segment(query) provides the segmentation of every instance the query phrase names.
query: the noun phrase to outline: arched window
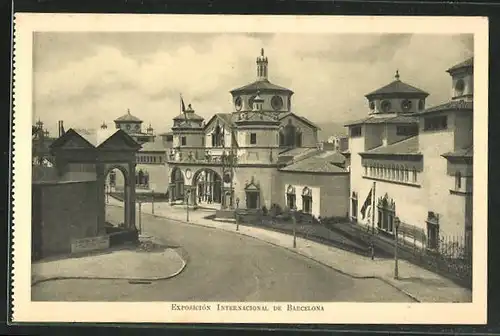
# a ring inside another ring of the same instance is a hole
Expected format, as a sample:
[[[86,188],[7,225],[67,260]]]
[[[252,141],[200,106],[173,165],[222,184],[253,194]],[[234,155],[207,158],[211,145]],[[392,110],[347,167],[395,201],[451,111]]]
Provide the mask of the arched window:
[[[368,175],[368,168],[365,164],[364,168],[364,172],[365,176]]]
[[[417,173],[416,168],[413,168],[412,171],[412,181],[413,183],[417,183]]]
[[[212,134],[212,147],[222,147],[224,139],[223,138],[224,136],[222,128],[217,124]]]
[[[287,188],[286,192],[287,206],[290,209],[294,209],[296,206],[296,194],[295,187],[291,185],[290,184]]]
[[[306,187],[305,186],[302,192],[302,211],[305,213],[309,213],[309,215],[312,211],[312,191],[310,188]]]
[[[395,173],[396,175],[395,179],[397,180],[400,180],[400,166],[398,165],[397,164],[396,169]]]
[[[281,147],[285,146],[285,136],[283,128],[280,128],[278,136],[279,140],[279,146]]]
[[[295,147],[301,147],[302,145],[302,131],[298,128],[296,128],[295,139]]]
[[[393,232],[394,228],[395,208],[395,204],[393,200],[388,198],[388,194],[385,194],[384,197],[380,197],[377,204],[378,212],[378,216],[377,227],[382,230],[388,232]]]
[[[408,182],[409,178],[409,172],[408,167],[405,166],[404,171],[404,181],[407,182]]]

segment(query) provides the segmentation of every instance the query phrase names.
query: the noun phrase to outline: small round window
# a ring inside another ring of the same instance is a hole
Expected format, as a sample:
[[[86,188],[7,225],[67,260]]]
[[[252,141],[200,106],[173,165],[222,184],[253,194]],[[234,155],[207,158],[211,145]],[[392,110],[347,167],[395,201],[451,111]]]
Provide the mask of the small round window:
[[[381,104],[381,108],[382,112],[388,113],[391,109],[391,102],[387,100],[383,100]]]
[[[127,130],[130,130],[131,129],[131,125],[129,124],[127,124],[126,127]]]
[[[374,101],[370,101],[369,104],[369,106],[370,110],[374,110],[375,109],[375,105]]]
[[[282,109],[283,105],[283,99],[279,96],[274,96],[271,101],[272,108],[275,110],[279,110]]]
[[[412,106],[412,102],[410,100],[406,99],[401,103],[402,110],[406,112],[410,110]]]

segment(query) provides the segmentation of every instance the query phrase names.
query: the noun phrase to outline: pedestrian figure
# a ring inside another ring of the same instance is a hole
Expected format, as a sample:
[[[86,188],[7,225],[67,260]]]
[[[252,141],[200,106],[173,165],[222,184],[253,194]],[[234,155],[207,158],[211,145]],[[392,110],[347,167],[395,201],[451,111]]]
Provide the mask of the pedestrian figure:
[[[371,260],[374,260],[374,246],[373,241],[370,241],[369,249],[370,249]]]

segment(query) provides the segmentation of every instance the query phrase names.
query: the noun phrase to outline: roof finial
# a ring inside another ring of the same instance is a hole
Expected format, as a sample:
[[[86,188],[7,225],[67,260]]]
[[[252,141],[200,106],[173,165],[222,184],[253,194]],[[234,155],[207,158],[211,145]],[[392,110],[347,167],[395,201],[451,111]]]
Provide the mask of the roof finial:
[[[264,56],[264,48],[261,48],[261,56]]]
[[[130,110],[131,109],[127,108],[127,112],[129,116],[131,113],[130,114]]]
[[[399,70],[396,70],[396,72],[395,76],[396,80],[399,80],[400,79]]]

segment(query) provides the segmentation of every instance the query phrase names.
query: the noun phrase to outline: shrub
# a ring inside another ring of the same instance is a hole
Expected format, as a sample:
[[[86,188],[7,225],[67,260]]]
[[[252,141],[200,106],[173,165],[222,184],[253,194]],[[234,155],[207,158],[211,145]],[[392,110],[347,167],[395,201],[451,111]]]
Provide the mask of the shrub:
[[[265,216],[267,216],[268,212],[268,210],[266,206],[264,204],[262,207],[262,214]]]

